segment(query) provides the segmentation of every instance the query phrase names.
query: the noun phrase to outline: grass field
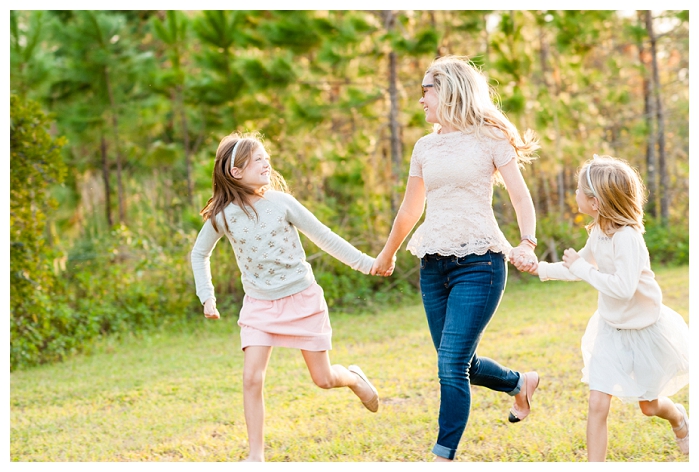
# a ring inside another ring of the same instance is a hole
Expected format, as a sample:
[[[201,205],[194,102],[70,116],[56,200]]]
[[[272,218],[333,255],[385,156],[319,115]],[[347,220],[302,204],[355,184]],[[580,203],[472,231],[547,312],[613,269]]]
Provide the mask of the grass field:
[[[102,342],[91,355],[78,356],[60,364],[44,366],[10,374],[10,461],[238,461],[246,456],[247,447],[242,402],[242,361],[235,313],[222,313],[223,320],[192,322],[187,327]],[[265,392],[267,410],[266,433],[268,461],[432,461],[431,449],[437,434],[438,390],[436,359],[421,305],[387,308],[379,313],[354,315],[330,313],[334,331],[331,358],[333,363],[360,365],[378,389],[383,400],[378,414],[369,413],[348,389],[321,390],[313,385],[299,351],[279,348],[272,353]],[[586,461],[585,434],[588,389],[580,380],[582,363],[578,344],[596,304],[596,293],[587,283],[539,282],[533,278],[512,282],[494,319],[489,326],[477,352],[516,370],[537,370],[542,377],[529,418],[514,426],[506,421],[512,397],[474,386],[471,417],[456,457],[460,461]],[[613,400],[609,423],[609,461],[688,461],[677,449],[668,422],[644,417],[636,405]],[[666,303],[689,320],[689,267],[656,270]],[[688,406],[689,390],[687,386],[672,398]]]

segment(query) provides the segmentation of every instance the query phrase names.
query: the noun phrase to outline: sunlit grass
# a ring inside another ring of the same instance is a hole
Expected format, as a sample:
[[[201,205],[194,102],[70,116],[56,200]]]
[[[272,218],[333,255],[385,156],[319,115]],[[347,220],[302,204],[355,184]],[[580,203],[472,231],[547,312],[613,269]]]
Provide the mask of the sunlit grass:
[[[221,321],[200,320],[180,328],[103,342],[91,355],[11,374],[10,455],[12,461],[236,461],[245,458],[247,448],[241,391],[242,356],[235,313],[225,313]],[[331,313],[334,346],[330,359],[335,363],[360,365],[381,392],[382,404],[378,414],[369,413],[348,389],[325,391],[313,386],[299,351],[279,348],[272,355],[265,391],[267,411],[266,431],[267,461],[430,461],[437,430],[438,394],[436,359],[421,306],[389,307],[378,313],[355,315]],[[512,397],[474,386],[471,418],[456,457],[462,461],[585,461],[586,386],[580,382],[582,363],[578,344],[596,304],[596,293],[587,283],[538,282],[533,279],[510,283],[504,299],[479,348],[479,355],[490,357],[515,370],[538,370],[542,382],[535,396],[531,415],[523,423],[511,425],[506,420]],[[644,417],[636,406],[613,401],[609,422],[609,461],[687,461],[677,450],[669,425],[663,421]],[[657,270],[666,303],[688,319],[689,269],[685,267]],[[688,387],[672,398],[688,406]]]

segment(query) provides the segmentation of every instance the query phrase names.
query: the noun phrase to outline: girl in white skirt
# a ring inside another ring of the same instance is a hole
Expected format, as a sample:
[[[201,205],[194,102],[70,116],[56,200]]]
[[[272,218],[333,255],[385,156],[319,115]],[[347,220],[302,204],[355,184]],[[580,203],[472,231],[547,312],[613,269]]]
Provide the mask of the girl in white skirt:
[[[563,262],[553,263],[539,262],[538,266],[530,271],[542,280],[584,280],[599,291],[598,308],[590,320],[582,340],[582,351],[584,364],[582,381],[590,385],[587,431],[588,461],[605,461],[607,447],[607,420],[612,395],[626,402],[638,402],[643,415],[661,417],[670,423],[681,452],[689,453],[689,420],[683,404],[675,404],[668,398],[689,383],[689,333],[687,324],[679,314],[662,304],[662,294],[651,270],[648,251],[642,235],[644,231],[643,219],[644,187],[639,174],[624,161],[613,157],[595,155],[593,160],[586,162],[580,169],[576,194],[579,211],[595,219],[588,225],[589,239],[579,253],[572,249],[564,250]]]
[[[354,269],[369,275],[374,260],[334,233],[292,196],[287,193],[284,180],[270,165],[270,159],[258,134],[239,135],[232,134],[223,138],[217,150],[213,173],[213,195],[201,213],[205,220],[191,253],[191,260],[197,291],[206,318],[219,319],[210,272],[210,256],[219,239],[225,236],[232,245],[241,275],[245,295],[239,318],[241,346],[244,352],[243,401],[250,451],[248,461],[264,461],[264,408],[263,390],[265,375],[272,349],[276,346],[300,349],[315,385],[325,389],[347,387],[355,393],[369,411],[376,412],[379,407],[379,394],[358,366],[331,365],[328,352],[331,348],[331,327],[322,288],[316,283],[311,267],[307,261],[297,230],[301,231],[323,250]]]

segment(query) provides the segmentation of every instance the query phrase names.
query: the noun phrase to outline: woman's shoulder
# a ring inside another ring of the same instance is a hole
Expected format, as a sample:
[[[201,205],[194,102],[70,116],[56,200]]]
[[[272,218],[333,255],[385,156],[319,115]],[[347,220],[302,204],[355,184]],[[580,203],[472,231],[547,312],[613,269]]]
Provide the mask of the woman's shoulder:
[[[419,138],[416,142],[415,147],[422,146],[431,145],[429,144],[437,140],[440,135],[436,132],[432,132]]]
[[[505,132],[505,131],[497,127],[493,126],[487,126],[489,133],[485,135],[488,138],[498,141],[509,141],[509,136]]]
[[[470,138],[469,134],[459,131],[445,133],[441,133],[434,131],[418,139],[415,145],[415,148],[429,149],[433,147],[440,147],[455,140],[468,139]]]

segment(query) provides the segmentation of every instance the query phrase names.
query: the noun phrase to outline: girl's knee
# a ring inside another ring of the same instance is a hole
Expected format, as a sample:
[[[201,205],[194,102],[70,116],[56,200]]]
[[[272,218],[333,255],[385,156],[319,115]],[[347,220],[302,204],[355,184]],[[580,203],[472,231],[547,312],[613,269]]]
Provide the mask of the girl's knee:
[[[639,406],[642,413],[646,416],[657,416],[658,410],[658,401],[640,401]]]
[[[315,385],[322,389],[330,389],[335,386],[335,382],[333,377],[327,376],[314,376],[313,379]]]
[[[249,389],[251,388],[260,389],[264,386],[265,373],[262,371],[246,371],[243,375],[243,382],[244,388]]]
[[[608,395],[597,392],[591,392],[589,399],[588,406],[588,410],[589,416],[592,416],[600,418],[606,418],[608,415],[610,407],[610,398]]]

